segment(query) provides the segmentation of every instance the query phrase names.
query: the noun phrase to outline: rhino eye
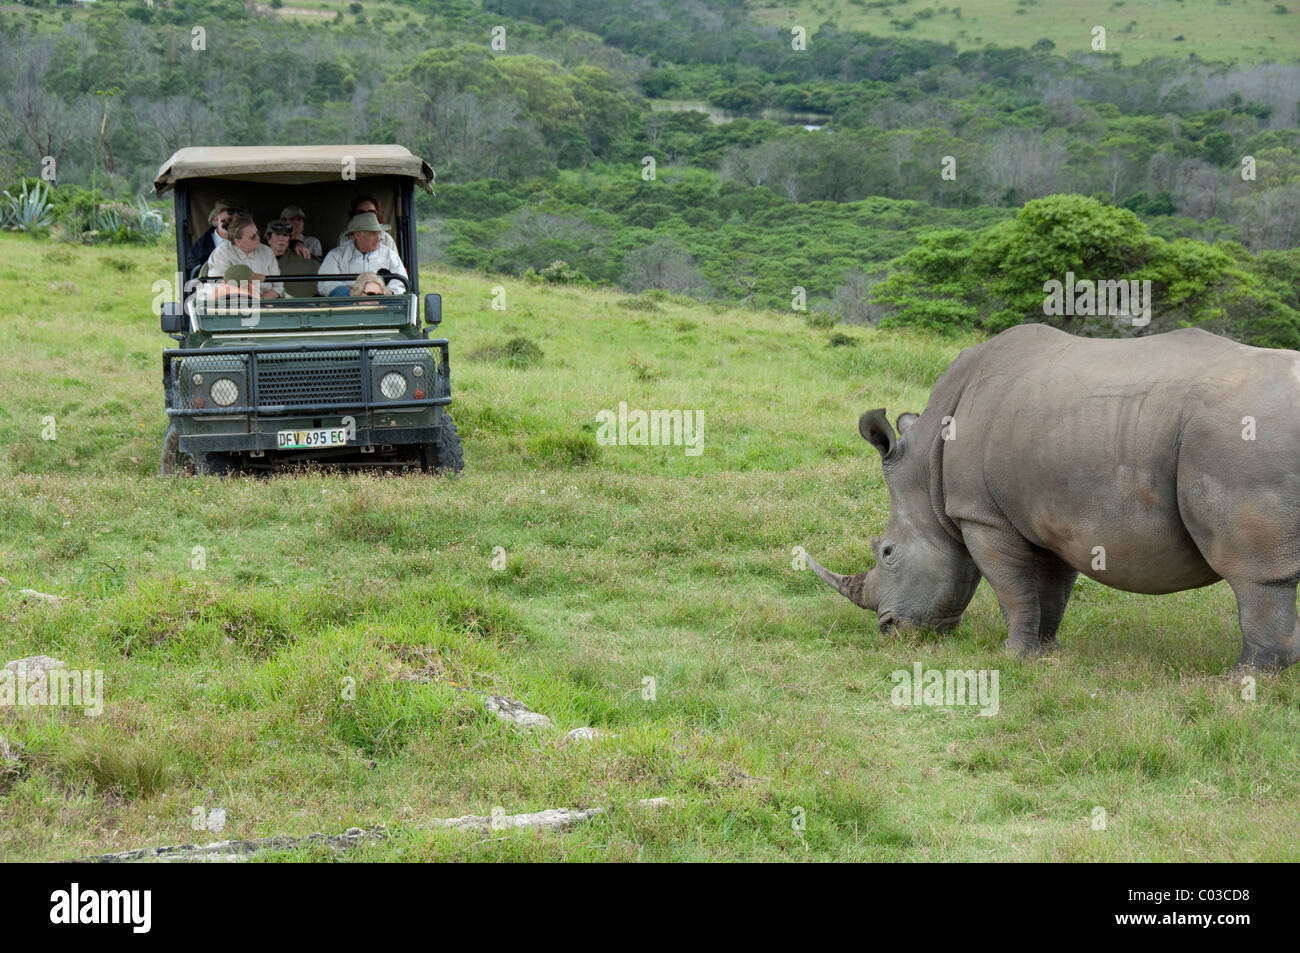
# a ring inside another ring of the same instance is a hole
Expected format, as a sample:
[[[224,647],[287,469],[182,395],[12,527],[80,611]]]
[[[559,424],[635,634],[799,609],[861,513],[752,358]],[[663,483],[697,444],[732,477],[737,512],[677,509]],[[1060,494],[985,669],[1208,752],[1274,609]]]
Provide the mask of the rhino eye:
[[[891,544],[883,547],[881,551],[883,558],[887,559],[892,557],[894,552],[894,546]]]

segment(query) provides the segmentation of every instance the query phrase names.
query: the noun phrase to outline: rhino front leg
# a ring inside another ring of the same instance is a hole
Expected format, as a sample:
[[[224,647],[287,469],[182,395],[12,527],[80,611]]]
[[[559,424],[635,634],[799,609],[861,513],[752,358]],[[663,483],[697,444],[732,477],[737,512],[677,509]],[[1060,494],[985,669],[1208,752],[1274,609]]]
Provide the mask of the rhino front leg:
[[[962,522],[960,527],[967,548],[997,598],[1008,627],[1008,637],[1004,647],[1011,653],[1024,656],[1041,654],[1045,647],[1041,636],[1044,621],[1043,604],[1040,594],[1043,590],[1042,568],[1037,549],[1014,530]],[[1049,619],[1052,636],[1064,609],[1064,600],[1060,600],[1054,619]]]
[[[1296,582],[1273,584],[1230,582],[1238,601],[1240,626],[1243,637],[1243,650],[1233,672],[1251,669],[1279,671],[1300,660],[1300,620],[1296,613]]]

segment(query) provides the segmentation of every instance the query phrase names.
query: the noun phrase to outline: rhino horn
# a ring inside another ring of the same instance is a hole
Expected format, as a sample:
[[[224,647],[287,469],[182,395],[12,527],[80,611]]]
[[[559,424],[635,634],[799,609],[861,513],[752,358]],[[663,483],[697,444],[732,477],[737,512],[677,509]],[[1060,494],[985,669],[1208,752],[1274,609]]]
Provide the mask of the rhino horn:
[[[860,607],[873,611],[877,609],[878,602],[875,592],[875,582],[870,576],[870,571],[860,573],[850,576],[843,575],[827,569],[805,552],[805,558],[809,566],[819,578]]]

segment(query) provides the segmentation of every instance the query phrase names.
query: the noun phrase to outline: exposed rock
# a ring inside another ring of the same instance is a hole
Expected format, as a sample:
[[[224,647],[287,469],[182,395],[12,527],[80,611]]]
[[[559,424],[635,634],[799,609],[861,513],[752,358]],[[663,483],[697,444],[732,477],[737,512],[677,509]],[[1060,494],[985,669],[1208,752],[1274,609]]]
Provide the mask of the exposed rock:
[[[578,809],[560,808],[537,812],[512,815],[498,814],[490,816],[470,815],[458,818],[444,819],[438,822],[439,826],[484,832],[520,828],[536,828],[548,830],[562,830],[584,822],[605,812],[603,808]]]
[[[565,741],[578,741],[593,740],[606,737],[613,737],[612,733],[591,727],[587,726],[583,726],[572,730],[566,734]]]
[[[42,655],[38,655],[8,662],[4,668],[15,673],[17,681],[21,683],[21,690],[27,703],[40,705],[51,703],[47,696],[49,686],[48,671],[67,668],[64,662]]]
[[[31,589],[24,588],[19,590],[19,594],[22,602],[43,602],[49,604],[56,604],[65,601],[65,597],[58,596],[44,593]]]
[[[384,826],[368,830],[352,827],[341,835],[328,836],[317,833],[298,838],[285,836],[254,840],[229,840],[200,845],[194,844],[143,848],[85,858],[82,862],[116,863],[129,862],[243,862],[262,852],[276,850],[288,850],[319,844],[338,850],[350,848],[365,840],[381,839],[388,836]]]
[[[672,799],[665,797],[654,797],[656,798],[641,799],[634,803],[634,807],[649,809],[656,809],[672,806]]]
[[[43,676],[48,670],[66,668],[66,663],[44,655],[39,655],[15,660],[6,663],[5,669],[14,672],[20,677],[24,677],[29,680],[37,676]]]
[[[485,696],[485,705],[488,711],[494,713],[502,720],[530,727],[551,725],[551,720],[547,716],[533,711],[517,700],[502,696],[489,694]]]
[[[229,840],[200,845],[196,844],[142,848],[84,858],[81,862],[118,863],[131,862],[243,862],[265,851],[290,850],[319,844],[337,851],[347,849],[365,841],[386,839],[390,834],[388,828],[382,825],[371,829],[351,828],[341,834],[330,836],[317,833],[299,837],[282,836],[256,840]],[[499,812],[487,816],[475,815],[433,820],[429,824],[417,825],[416,829],[442,827],[482,833],[515,829],[565,830],[604,814],[605,808],[594,807],[583,809],[564,808],[509,815]],[[650,800],[668,803],[666,798]]]

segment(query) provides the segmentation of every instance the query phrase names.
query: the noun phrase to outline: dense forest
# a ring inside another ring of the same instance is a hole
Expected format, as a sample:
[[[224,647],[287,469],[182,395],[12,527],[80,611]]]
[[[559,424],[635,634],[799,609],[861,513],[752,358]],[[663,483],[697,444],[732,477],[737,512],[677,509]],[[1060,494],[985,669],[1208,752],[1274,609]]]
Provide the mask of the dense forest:
[[[176,148],[196,144],[399,142],[428,158],[438,172],[437,195],[421,197],[423,258],[557,282],[603,282],[804,313],[805,319],[996,330],[1021,320],[1053,320],[1098,333],[1072,318],[1044,318],[1042,284],[1065,274],[1153,282],[1156,313],[1144,333],[1192,323],[1261,344],[1300,347],[1300,63],[1222,64],[1193,49],[1185,58],[1130,62],[1088,44],[979,49],[843,30],[826,21],[805,36],[756,21],[743,1],[641,0],[615,6],[596,0],[417,0],[293,8],[218,0],[102,0],[90,6],[32,4],[0,13],[0,93],[9,122],[0,127],[0,177],[9,185],[9,225],[23,227],[23,201],[53,159],[47,226],[60,238],[140,238],[141,230],[92,228],[110,205],[123,213],[145,196],[157,166]]]

